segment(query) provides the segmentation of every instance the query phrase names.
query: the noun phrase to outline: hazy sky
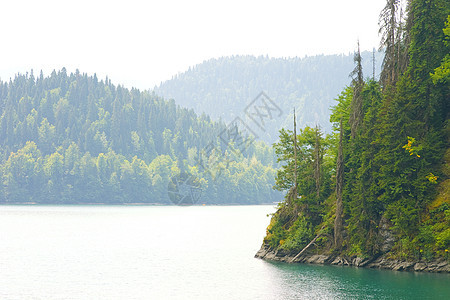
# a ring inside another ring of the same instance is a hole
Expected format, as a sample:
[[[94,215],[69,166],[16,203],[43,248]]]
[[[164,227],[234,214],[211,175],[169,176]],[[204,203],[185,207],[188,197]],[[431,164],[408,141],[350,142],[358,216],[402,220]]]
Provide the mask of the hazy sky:
[[[385,4],[385,0],[261,1],[230,0],[224,1],[176,0],[154,1],[113,1],[79,0],[75,1],[31,0],[10,0],[0,4],[0,26],[2,30],[0,49],[0,79],[7,80],[18,72],[26,72],[33,68],[36,75],[42,69],[46,75],[65,66],[69,72],[78,69],[89,74],[97,73],[99,78],[110,77],[113,83],[147,89],[194,65],[210,58],[240,54],[267,55],[274,57],[289,57],[322,54],[348,53],[354,51],[358,37],[363,51],[378,47],[378,14]]]

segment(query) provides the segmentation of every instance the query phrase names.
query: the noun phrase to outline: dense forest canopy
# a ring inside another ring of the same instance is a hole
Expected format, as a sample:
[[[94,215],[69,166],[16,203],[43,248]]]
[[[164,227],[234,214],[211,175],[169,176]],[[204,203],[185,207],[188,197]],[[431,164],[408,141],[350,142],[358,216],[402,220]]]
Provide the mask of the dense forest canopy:
[[[184,173],[192,175],[203,192],[200,202],[215,203],[239,203],[244,204],[279,201],[280,195],[272,189],[275,173],[272,150],[262,142],[253,141],[246,146],[245,151],[236,151],[236,139],[224,144],[220,134],[230,129],[229,124],[213,121],[205,114],[198,116],[191,110],[181,108],[172,100],[167,101],[150,92],[116,86],[107,78],[103,80],[78,72],[69,74],[63,69],[49,75],[19,74],[8,82],[0,81],[0,203],[22,203],[26,202],[49,203],[169,203],[168,186],[173,178]]]
[[[162,96],[175,99],[177,103],[185,107],[192,108],[197,112],[205,112],[216,120],[221,119],[228,122],[237,116],[245,117],[244,111],[246,107],[262,90],[281,108],[283,115],[268,121],[267,131],[259,136],[267,142],[272,143],[278,139],[278,130],[289,125],[292,119],[292,106],[297,108],[299,126],[311,126],[320,125],[325,132],[331,133],[331,124],[329,120],[329,106],[333,104],[333,97],[350,82],[348,75],[353,67],[352,55],[319,55],[302,58],[270,58],[266,56],[235,56],[212,59],[199,64],[163,83],[154,89],[155,93]],[[375,66],[375,77],[380,75],[383,52],[374,53],[366,51],[362,53],[364,69],[370,70],[369,78],[373,76],[373,66]]]
[[[380,257],[417,260],[449,259],[450,237],[450,89],[450,2],[442,0],[412,0],[407,2],[407,7],[402,7],[400,1],[388,0],[380,16],[381,47],[386,49],[380,80],[368,79],[363,72],[371,72],[362,66],[360,51],[355,52],[352,82],[337,96],[330,119],[335,133],[324,136],[317,128],[307,127],[297,133],[284,129],[280,131],[280,140],[275,147],[278,159],[283,165],[277,174],[276,187],[288,193],[271,220],[264,243],[270,249],[294,255],[304,251],[367,258]]]

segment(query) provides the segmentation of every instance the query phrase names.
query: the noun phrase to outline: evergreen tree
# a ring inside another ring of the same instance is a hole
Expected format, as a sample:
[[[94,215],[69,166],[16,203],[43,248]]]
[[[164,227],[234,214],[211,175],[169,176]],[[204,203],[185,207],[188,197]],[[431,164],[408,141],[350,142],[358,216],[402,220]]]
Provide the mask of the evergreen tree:
[[[355,68],[350,75],[353,76],[352,84],[353,90],[353,96],[351,104],[351,110],[349,122],[351,127],[351,134],[354,139],[358,130],[362,123],[363,119],[362,94],[362,90],[364,86],[364,82],[362,68],[362,60],[360,52],[359,40],[357,45],[357,51],[354,56]]]
[[[382,71],[380,77],[380,81],[383,86],[394,85],[398,79],[398,62],[399,58],[398,55],[399,39],[401,30],[399,25],[401,21],[399,11],[400,13],[400,0],[387,0],[386,5],[381,12],[379,18],[379,25],[380,27],[379,32],[381,35],[380,50],[384,49],[385,53]]]
[[[449,92],[447,63],[450,44],[444,35],[450,36],[450,2],[439,0],[408,0],[407,19],[403,20],[403,13],[398,1],[388,0],[386,8],[382,11],[382,42],[386,43],[387,51],[380,84],[373,80],[363,81],[361,64],[357,52],[355,59],[354,81],[338,97],[330,118],[335,132],[339,132],[336,155],[336,193],[324,201],[322,206],[316,206],[318,219],[311,218],[311,210],[306,214],[295,209],[302,203],[311,204],[311,193],[301,192],[302,196],[297,203],[283,202],[271,221],[264,245],[277,250],[307,250],[306,244],[316,246],[314,253],[329,253],[333,248],[338,256],[356,256],[374,258],[382,255],[386,258],[417,260],[444,257],[450,244],[448,184],[449,144]],[[292,155],[292,150],[286,137],[287,131],[281,130],[281,142],[275,145],[276,152],[282,160]],[[309,178],[316,178],[316,169],[308,169],[308,164],[300,164],[298,171],[305,180],[300,180],[299,189],[305,191]],[[287,165],[278,173],[277,187],[285,187],[290,178],[291,166]],[[385,242],[386,231],[395,236],[395,245]],[[333,240],[329,233],[334,231]]]

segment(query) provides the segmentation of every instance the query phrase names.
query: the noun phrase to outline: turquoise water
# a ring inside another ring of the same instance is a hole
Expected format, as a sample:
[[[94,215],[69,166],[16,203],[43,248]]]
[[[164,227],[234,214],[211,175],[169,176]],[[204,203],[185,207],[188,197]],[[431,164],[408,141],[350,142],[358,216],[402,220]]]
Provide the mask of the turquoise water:
[[[390,271],[386,270],[377,270],[349,267],[313,265],[291,265],[279,263],[273,263],[273,271],[276,275],[275,279],[279,282],[278,286],[290,288],[283,288],[280,292],[282,299],[294,299],[298,298],[311,299],[421,299],[450,299],[450,277],[446,275]]]
[[[260,245],[269,221],[267,214],[275,211],[273,206],[227,206],[223,207],[203,206],[190,207],[158,206],[0,206],[0,299],[450,299],[450,276],[446,274],[411,273],[329,266],[273,263],[253,258]]]

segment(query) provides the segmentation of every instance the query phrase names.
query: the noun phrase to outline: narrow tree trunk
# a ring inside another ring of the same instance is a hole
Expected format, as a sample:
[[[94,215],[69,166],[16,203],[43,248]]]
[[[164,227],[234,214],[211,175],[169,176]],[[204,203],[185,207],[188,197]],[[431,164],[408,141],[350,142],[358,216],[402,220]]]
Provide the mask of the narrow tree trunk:
[[[319,133],[319,129],[316,125],[315,132],[315,139],[314,158],[314,174],[316,186],[316,195],[319,200],[320,192],[320,165],[321,167],[320,158],[320,148]]]
[[[297,145],[296,126],[296,120],[295,107],[294,110],[294,194],[293,196],[295,201],[297,198]]]
[[[326,226],[327,225],[323,225],[319,232],[314,239],[309,242],[296,256],[291,259],[290,258],[290,262],[294,262],[294,260],[301,256],[310,246],[314,244],[314,243],[322,234],[322,232],[321,232]]]
[[[351,76],[355,76],[352,81],[353,91],[353,95],[351,103],[351,108],[350,112],[349,123],[351,127],[351,137],[354,138],[363,120],[362,92],[364,85],[364,81],[362,69],[362,60],[360,51],[359,40],[358,41],[358,47],[357,51],[354,56],[354,61],[356,65],[354,69],[351,73]]]
[[[343,239],[342,234],[343,220],[342,222],[343,214],[343,201],[342,197],[343,187],[344,163],[343,156],[343,147],[342,143],[343,137],[343,131],[342,118],[340,124],[340,135],[338,153],[336,171],[336,214],[334,226],[334,236],[335,248],[339,250],[342,246]]]
[[[375,81],[376,66],[375,53],[375,48],[373,48],[372,59],[372,64],[373,72],[372,76],[373,74],[372,80]]]

